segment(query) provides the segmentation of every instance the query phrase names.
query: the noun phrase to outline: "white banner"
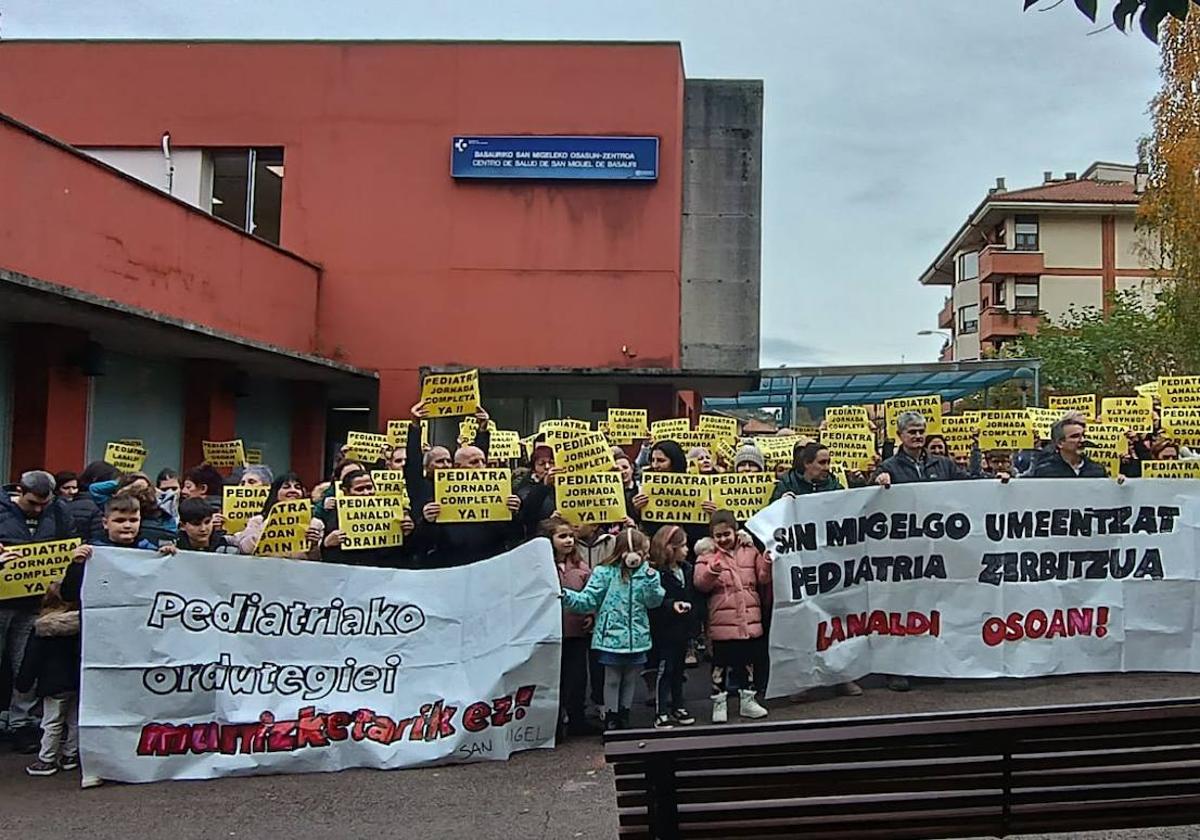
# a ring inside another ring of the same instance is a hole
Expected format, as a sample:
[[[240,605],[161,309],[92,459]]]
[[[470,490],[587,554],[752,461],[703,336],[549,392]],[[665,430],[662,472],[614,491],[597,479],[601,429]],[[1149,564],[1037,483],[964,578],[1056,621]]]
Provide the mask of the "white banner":
[[[1200,481],[1146,479],[1133,481],[1021,479],[1005,484],[994,481],[912,484],[817,494],[780,500],[747,523],[773,556],[774,607],[770,637],[770,698],[875,674],[947,677],[1020,677],[1083,672],[1200,671],[1200,605],[1197,554],[1200,533]]]
[[[517,750],[554,747],[557,714],[561,621],[560,589],[548,541],[538,540],[498,557],[464,567],[429,571],[397,571],[264,558],[182,552],[172,559],[127,549],[96,548],[87,566],[83,596],[83,669],[80,720],[82,761],[87,775],[129,782],[255,774],[335,771],[352,767],[397,768],[437,763],[506,758]]]

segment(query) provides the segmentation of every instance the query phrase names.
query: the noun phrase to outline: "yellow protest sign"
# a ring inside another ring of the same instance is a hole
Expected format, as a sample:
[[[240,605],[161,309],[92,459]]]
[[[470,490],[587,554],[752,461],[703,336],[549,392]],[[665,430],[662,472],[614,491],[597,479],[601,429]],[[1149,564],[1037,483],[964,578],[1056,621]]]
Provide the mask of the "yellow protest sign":
[[[372,462],[385,457],[390,447],[387,435],[360,431],[348,431],[346,439],[346,455],[349,459]]]
[[[861,470],[869,468],[875,454],[875,435],[871,432],[852,429],[827,429],[821,433],[821,443],[829,449],[831,459],[843,464],[850,470]]]
[[[708,450],[710,455],[715,447],[716,439],[710,430],[695,430],[677,434],[670,438],[676,442],[686,454],[692,449],[698,447]]]
[[[799,439],[794,436],[764,436],[754,438],[755,445],[763,455],[764,461],[768,470],[773,470],[777,466],[782,464],[791,469],[794,461],[794,448]]]
[[[1096,415],[1096,394],[1083,394],[1081,395],[1053,395],[1048,398],[1047,405],[1049,409],[1059,411],[1061,415],[1071,411],[1077,411],[1081,413],[1088,419],[1094,419]]]
[[[1147,395],[1136,397],[1106,397],[1101,400],[1101,418],[1104,422],[1118,426],[1126,430],[1141,433],[1149,433],[1153,431],[1153,399]]]
[[[386,436],[389,447],[406,445],[409,429],[414,421],[407,419],[388,420]],[[423,447],[428,447],[428,423],[424,420],[420,420],[422,442]]]
[[[245,454],[243,442],[241,439],[226,441],[202,441],[203,460],[212,466],[218,468],[230,468],[245,465]]]
[[[479,409],[480,399],[478,371],[473,369],[457,373],[439,374],[429,374],[422,380],[421,399],[429,417],[459,416],[474,413]]]
[[[766,507],[776,484],[775,476],[769,472],[750,472],[717,474],[709,476],[711,500],[717,508],[730,511],[738,521],[745,521]]]
[[[647,409],[609,408],[607,414],[607,426],[614,439],[631,443],[636,440],[644,439],[649,436],[648,415]]]
[[[942,417],[942,429],[941,433],[946,442],[948,452],[953,455],[969,455],[972,450],[979,427],[979,418],[965,415],[947,415]]]
[[[1200,447],[1200,408],[1162,408],[1161,413],[1161,421],[1162,429],[1166,436],[1187,447]]]
[[[1023,410],[983,411],[980,418],[979,449],[985,453],[997,450],[1015,451],[1032,448],[1034,440],[1033,426],[1027,413]]]
[[[1056,409],[1035,407],[1029,407],[1024,410],[1029,418],[1035,436],[1044,440],[1050,439],[1053,425],[1064,416],[1064,411]]]
[[[403,500],[403,507],[407,510],[410,506],[404,474],[403,470],[378,470],[370,472],[375,490],[375,496],[400,496]]]
[[[143,449],[145,448],[143,439],[125,438],[121,438],[117,442],[130,446]]]
[[[490,440],[488,454],[489,460],[503,461],[521,458],[521,446],[518,432],[509,430],[493,430],[490,434]]]
[[[1141,462],[1141,478],[1196,479],[1200,479],[1200,460],[1146,460]]]
[[[926,420],[926,434],[937,434],[941,433],[942,401],[940,395],[926,395],[916,397],[894,398],[885,401],[885,416],[888,436],[892,439],[896,438],[898,433],[896,421],[900,414],[911,411],[920,413]]]
[[[435,471],[435,502],[442,507],[437,523],[503,521],[511,520],[512,515],[506,504],[508,498],[512,493],[512,478],[510,469],[444,469]]]
[[[722,440],[717,442],[715,456],[724,464],[729,468],[733,468],[736,455],[736,450],[735,446],[727,441]]]
[[[818,440],[820,433],[820,427],[815,425],[798,425],[791,427],[798,437],[805,437],[814,440]],[[869,424],[865,429],[870,431]]]
[[[403,544],[402,526],[405,513],[402,497],[395,495],[350,495],[342,498],[337,505],[339,527],[345,534],[341,547],[347,551],[398,546]]]
[[[61,580],[71,560],[72,553],[82,543],[78,538],[58,541],[40,542],[9,546],[5,549],[12,552],[18,557],[0,567],[0,601],[13,598],[26,597],[44,594],[50,585]]]
[[[656,441],[676,439],[676,435],[688,433],[692,427],[688,418],[673,418],[653,422],[650,426],[650,437]]]
[[[255,548],[254,554],[258,556],[285,556],[302,552],[307,548],[305,536],[309,524],[312,518],[312,503],[307,499],[278,501],[273,507],[267,517],[262,535]]]
[[[714,442],[722,440],[736,441],[739,434],[739,426],[737,418],[715,415],[709,415],[701,414],[698,421],[697,431],[708,434],[713,438]]]
[[[675,524],[696,523],[707,523],[710,517],[703,509],[703,503],[709,499],[708,482],[705,476],[683,473],[646,472],[642,477],[640,489],[650,500],[642,512],[643,520]]]
[[[591,472],[612,470],[614,463],[610,445],[600,432],[589,431],[576,437],[561,438],[556,436],[546,435],[555,453],[555,466],[560,470],[566,472]]]
[[[1156,399],[1159,397],[1159,384],[1156,379],[1155,381],[1134,386],[1134,390],[1141,396]]]
[[[107,463],[117,468],[121,473],[139,472],[143,467],[148,454],[142,445],[134,445],[121,442],[107,442],[103,459]]]
[[[247,465],[261,465],[263,462],[263,453],[261,449],[255,448],[246,448],[245,451]]]
[[[1089,423],[1085,428],[1085,439],[1090,445],[1100,449],[1121,452],[1127,450],[1128,446],[1125,430],[1121,427],[1113,424],[1095,423]]]
[[[843,405],[845,406],[828,407],[825,411],[825,425],[827,429],[850,428],[858,429],[863,428],[870,428],[869,416],[865,406],[859,406]]]
[[[835,477],[842,488],[849,488],[849,484],[847,476],[847,470],[844,464],[831,464],[831,474]]]
[[[571,524],[601,524],[622,522],[627,515],[623,485],[618,471],[603,472],[589,472],[558,474],[554,480],[557,510]]]
[[[1101,448],[1088,448],[1086,454],[1088,458],[1104,467],[1108,476],[1113,478],[1120,473],[1121,457],[1119,452],[1112,450]]]
[[[261,513],[270,491],[270,487],[265,485],[251,486],[227,486],[223,487],[222,514],[225,521],[224,531],[232,534],[242,531],[250,518]]]
[[[547,436],[547,442],[552,435],[556,435],[561,438],[577,436],[592,431],[590,424],[585,421],[568,418],[552,419],[543,421],[539,424],[538,433]]]
[[[468,416],[463,418],[459,423],[458,442],[460,446],[474,445],[478,430],[478,420],[473,416]]]
[[[1200,376],[1164,376],[1158,378],[1158,394],[1162,408],[1200,408]]]

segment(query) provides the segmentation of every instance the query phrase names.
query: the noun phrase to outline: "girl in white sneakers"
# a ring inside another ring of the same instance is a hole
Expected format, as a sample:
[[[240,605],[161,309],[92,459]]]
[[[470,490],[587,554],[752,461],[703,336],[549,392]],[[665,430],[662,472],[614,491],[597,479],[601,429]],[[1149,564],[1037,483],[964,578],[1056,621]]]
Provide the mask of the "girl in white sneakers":
[[[739,537],[735,517],[728,511],[720,510],[713,513],[710,523],[710,537],[696,543],[697,561],[694,574],[694,585],[698,591],[708,593],[708,627],[713,646],[713,702],[712,723],[727,722],[727,697],[735,694],[739,699],[739,716],[756,720],[767,715],[767,710],[758,703],[753,686],[752,667],[763,641],[762,607],[759,591],[760,585],[768,585],[771,579],[771,563],[746,536]]]

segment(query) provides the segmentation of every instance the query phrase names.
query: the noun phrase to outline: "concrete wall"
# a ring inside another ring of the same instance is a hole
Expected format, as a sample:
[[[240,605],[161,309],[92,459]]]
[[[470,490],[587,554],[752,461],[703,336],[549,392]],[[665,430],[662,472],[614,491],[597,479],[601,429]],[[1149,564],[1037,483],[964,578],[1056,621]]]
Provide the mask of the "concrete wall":
[[[103,459],[106,443],[124,438],[142,439],[149,453],[143,470],[153,478],[164,466],[179,470],[195,465],[181,464],[184,422],[183,399],[184,384],[182,367],[177,360],[147,359],[116,353],[105,353],[104,374],[91,379],[91,388],[86,462]]]
[[[264,464],[270,467],[277,475],[290,469],[292,426],[292,399],[288,383],[272,379],[252,378],[245,385],[246,394],[237,398],[236,406],[235,435],[243,440],[245,447],[262,450]]]
[[[8,335],[0,332],[0,477],[8,475],[11,449],[12,431],[12,402],[13,388],[11,364],[11,353]]]
[[[1045,257],[1045,266],[1052,267],[1100,268],[1102,261],[1101,216],[1073,216],[1041,214],[1039,218],[1039,246]]]
[[[1118,276],[1115,283],[1117,291],[1121,292],[1131,290],[1137,292],[1143,305],[1148,308],[1152,307],[1156,301],[1156,294],[1161,288],[1163,282],[1154,278],[1136,277],[1122,277]]]
[[[1103,307],[1103,285],[1101,275],[1091,277],[1069,277],[1045,275],[1041,277],[1039,296],[1039,304],[1049,320],[1056,322],[1072,308],[1079,310],[1091,307],[1099,309]]]
[[[1157,253],[1153,247],[1155,240],[1153,235],[1136,230],[1134,217],[1117,216],[1115,224],[1116,244],[1116,265],[1117,269],[1158,268]]]
[[[761,80],[688,80],[684,89],[682,270],[681,307],[682,366],[686,369],[745,370],[758,368],[760,331],[762,138],[763,89]]]
[[[155,187],[200,209],[211,212],[212,187],[212,161],[200,149],[172,150],[173,175],[169,180],[161,148],[124,149],[104,148],[86,148],[81,150],[90,156],[102,161],[143,182]]]
[[[953,288],[952,301],[954,316],[954,359],[959,360],[978,359],[980,351],[979,331],[968,334],[959,334],[960,322],[960,311],[964,306],[973,305],[978,305],[980,301],[979,282],[977,279],[967,281],[957,282]]]

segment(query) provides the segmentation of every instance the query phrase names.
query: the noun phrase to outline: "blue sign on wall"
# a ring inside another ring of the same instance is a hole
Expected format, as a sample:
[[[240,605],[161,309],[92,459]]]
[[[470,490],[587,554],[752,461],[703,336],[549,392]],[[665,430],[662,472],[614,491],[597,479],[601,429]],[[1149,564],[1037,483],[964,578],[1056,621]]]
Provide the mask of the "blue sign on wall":
[[[455,136],[452,140],[452,177],[469,179],[532,179],[654,181],[658,176],[658,137],[526,136]]]

